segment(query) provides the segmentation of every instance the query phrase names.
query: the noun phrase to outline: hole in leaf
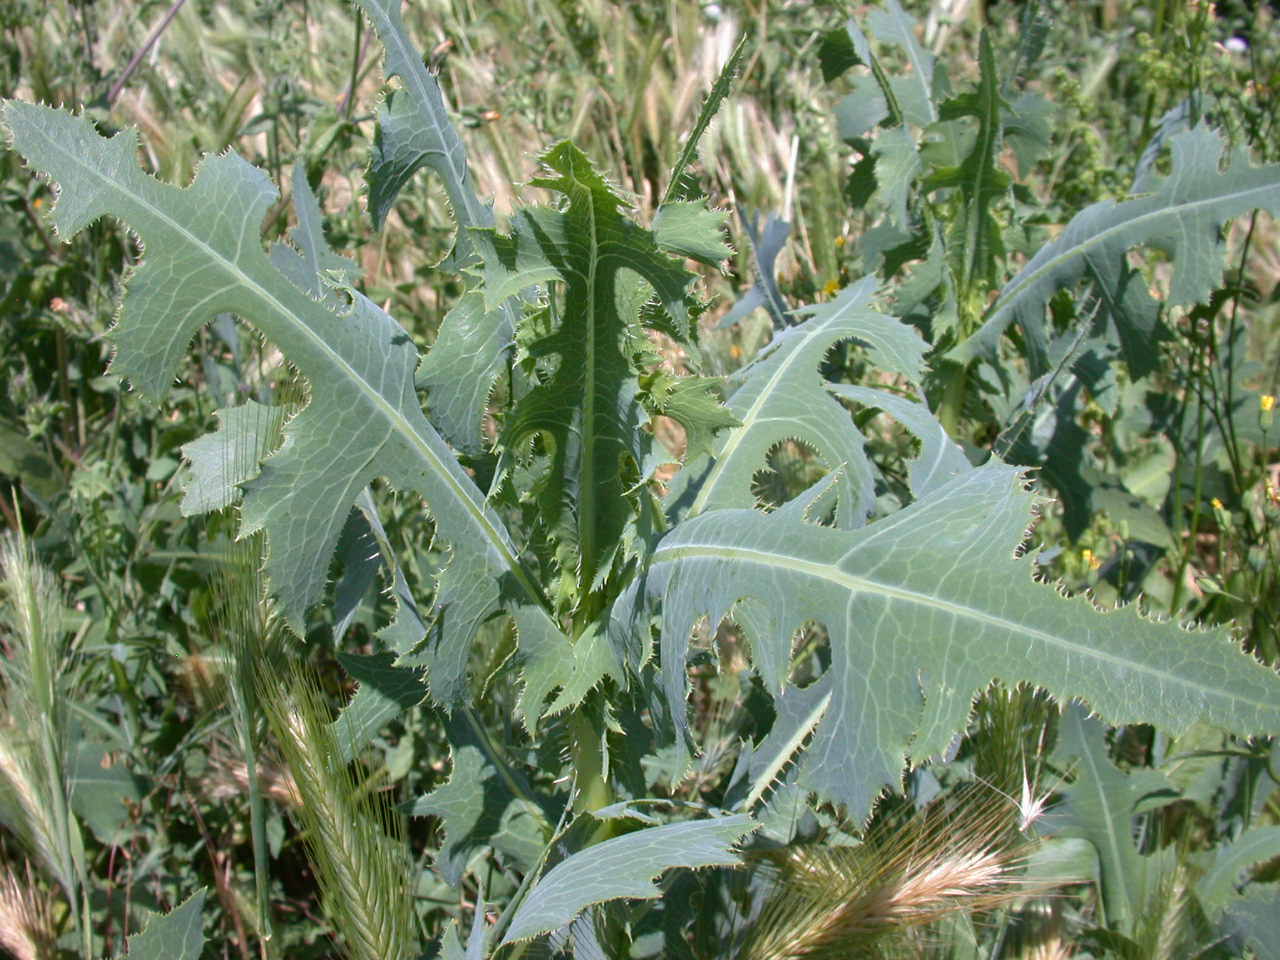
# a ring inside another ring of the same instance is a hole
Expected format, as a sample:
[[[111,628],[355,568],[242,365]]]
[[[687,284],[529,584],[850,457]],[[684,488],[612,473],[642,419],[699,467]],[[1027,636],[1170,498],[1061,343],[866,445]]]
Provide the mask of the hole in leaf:
[[[759,507],[767,511],[776,509],[805,491],[829,472],[826,466],[813,448],[800,440],[788,439],[775,444],[766,457],[766,467],[753,475],[752,492]]]
[[[832,658],[829,634],[825,625],[815,621],[806,621],[793,636],[791,664],[788,673],[788,684],[802,688],[808,686],[820,678],[830,667]]]

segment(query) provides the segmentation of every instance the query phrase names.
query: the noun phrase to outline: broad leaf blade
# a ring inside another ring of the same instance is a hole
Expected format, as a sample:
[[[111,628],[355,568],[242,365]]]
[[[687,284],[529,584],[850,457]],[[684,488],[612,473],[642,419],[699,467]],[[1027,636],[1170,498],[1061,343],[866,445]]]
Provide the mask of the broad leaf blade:
[[[956,239],[960,301],[968,305],[971,297],[990,288],[994,281],[997,261],[1003,254],[1000,226],[993,215],[992,203],[1009,184],[1009,177],[997,165],[1001,131],[1001,109],[1004,105],[999,95],[994,55],[988,33],[984,29],[980,42],[980,81],[976,91],[943,103],[940,116],[943,121],[965,116],[977,117],[978,131],[971,150],[957,169],[940,171],[929,179],[925,187],[956,184],[964,196],[963,236]]]
[[[541,828],[549,834],[550,811],[539,808],[531,786],[522,773],[507,762],[463,711],[457,711],[449,722],[448,732],[451,749],[452,771],[449,780],[431,792],[406,805],[405,811],[413,816],[437,816],[442,821],[445,838],[435,861],[436,869],[450,886],[459,887],[468,862],[479,848],[486,847],[512,816],[527,815],[535,818]]]
[[[868,28],[880,42],[896,44],[904,52],[911,67],[910,72],[895,80],[894,91],[901,106],[903,119],[920,126],[925,126],[939,118],[934,103],[935,59],[919,42],[915,35],[915,22],[903,9],[898,0],[888,0],[886,9],[875,9],[868,15]],[[870,62],[870,58],[864,56],[864,61]],[[865,39],[861,45],[865,50]]]
[[[332,278],[353,284],[362,273],[354,262],[333,252],[324,236],[322,210],[306,179],[305,166],[300,160],[294,166],[292,174],[293,207],[298,223],[290,232],[289,238],[293,245],[277,244],[271,250],[272,263],[295,285],[317,298],[334,297],[337,304],[339,295],[335,290],[325,288],[325,278]]]
[[[483,429],[483,418],[489,398],[499,377],[506,372],[509,353],[514,344],[515,308],[507,302],[493,310],[486,310],[482,293],[472,288],[466,292],[445,316],[431,350],[424,359],[417,376],[417,385],[427,390],[430,416],[445,437],[459,449],[474,456],[487,447]]]
[[[646,829],[599,843],[565,859],[540,879],[519,906],[504,936],[503,944],[526,940],[561,928],[590,905],[620,898],[653,899],[661,894],[654,881],[663,871],[678,867],[692,868],[738,864],[739,860],[732,846],[757,826],[746,815],[739,815],[718,819],[683,822]]]
[[[477,230],[484,263],[473,272],[482,277],[486,308],[493,309],[529,285],[556,281],[564,284],[563,306],[547,332],[528,347],[532,356],[555,361],[555,371],[521,398],[508,417],[502,440],[506,451],[522,452],[538,434],[550,440],[550,468],[540,480],[538,493],[543,522],[577,569],[580,596],[587,594],[609,570],[632,512],[627,462],[639,470],[649,463],[650,436],[641,429],[647,417],[634,360],[650,351],[642,323],[659,324],[680,342],[691,339],[689,289],[695,277],[659,248],[659,239],[670,247],[714,258],[719,252],[706,238],[719,236],[713,215],[698,215],[693,204],[669,208],[660,236],[631,222],[623,213],[624,202],[576,147],[564,141],[543,154],[544,175],[531,182],[564,195],[565,209],[527,208],[514,217],[511,236]],[[654,318],[640,309],[651,288],[667,318]],[[666,411],[678,418],[688,405]]]
[[[1076,780],[1063,791],[1064,804],[1050,812],[1042,827],[1046,832],[1085,839],[1094,846],[1099,859],[1101,892],[1106,909],[1106,923],[1119,931],[1128,931],[1146,899],[1150,871],[1133,838],[1133,819],[1140,801],[1162,796],[1169,803],[1177,796],[1165,776],[1152,769],[1139,769],[1127,774],[1113,764],[1107,751],[1103,724],[1075,703],[1062,716],[1056,755],[1064,762],[1076,758]]]
[[[1226,908],[1236,896],[1236,886],[1244,872],[1254,865],[1280,856],[1280,825],[1253,827],[1231,842],[1217,849],[1210,869],[1196,887],[1202,903],[1210,909],[1216,910]]]
[[[427,692],[420,671],[393,666],[394,656],[388,653],[369,655],[338,653],[339,662],[359,684],[359,688],[334,723],[334,737],[346,763],[354,760],[360,749],[374,737],[384,726],[424,700]]]
[[[672,482],[669,502],[676,512],[693,516],[717,508],[753,506],[755,499],[750,490],[754,474],[763,467],[770,449],[782,441],[796,440],[812,448],[829,468],[845,470],[838,482],[838,521],[846,528],[863,524],[874,499],[872,470],[863,451],[861,437],[850,428],[847,414],[826,391],[817,369],[832,345],[851,338],[867,345],[876,365],[918,382],[922,378],[925,343],[913,329],[870,309],[876,280],[868,276],[841,291],[831,303],[803,309],[810,318],[802,324],[783,330],[741,376],[743,383],[728,400],[728,409],[742,424],[724,433],[713,457],[688,464]]]
[[[787,326],[788,309],[778,286],[775,270],[776,262],[790,231],[790,224],[773,214],[767,216],[761,227],[759,212],[748,213],[744,208],[738,207],[738,215],[751,246],[753,263],[757,274],[756,284],[725,314],[718,327],[727,327],[749,315],[757,307],[764,306],[770,314],[775,331]]]
[[[529,630],[556,632],[503,524],[420,410],[412,384],[417,355],[409,336],[394,320],[352,288],[343,288],[350,309],[338,310],[285,280],[262,248],[259,223],[275,195],[264,175],[233,153],[207,158],[186,190],[163,184],[141,171],[135,159],[137,139],[132,131],[104,140],[87,119],[42,107],[7,101],[3,116],[16,148],[36,170],[62,185],[52,218],[61,236],[68,238],[103,214],[119,217],[144,241],[148,257],[132,276],[112,338],[118,346],[112,367],[150,397],[161,398],[175,377],[195,329],[222,312],[248,318],[311,383],[310,404],[288,424],[283,445],[247,487],[242,531],[266,530],[268,542],[267,570],[284,618],[301,633],[306,610],[322,596],[333,552],[352,503],[371,480],[382,475],[398,488],[418,492],[430,503],[440,537],[454,547],[451,563],[438,587],[437,606],[450,605],[435,642],[450,650],[464,650],[476,626],[506,605]],[[430,677],[433,695],[448,703],[463,693],[461,668]]]
[[[867,406],[883,410],[904,426],[922,442],[919,455],[908,462],[909,483],[913,494],[919,498],[932,493],[953,478],[969,471],[972,467],[962,449],[947,434],[944,428],[923,404],[883,390],[847,384],[828,384],[827,389],[835,395]]]
[[[677,726],[685,726],[685,661],[691,629],[705,615],[716,625],[744,595],[768,603],[772,632],[754,641],[772,645],[771,660],[786,663],[794,630],[810,619],[826,625],[831,644],[832,700],[802,763],[803,781],[826,798],[848,804],[852,816],[864,815],[881,787],[895,783],[908,753],[917,761],[940,753],[966,721],[972,697],[994,680],[1040,685],[1061,698],[1080,697],[1113,723],[1152,722],[1176,732],[1197,716],[1245,735],[1280,729],[1280,677],[1238,650],[1225,632],[1195,633],[1145,619],[1132,607],[1100,615],[1083,599],[1066,599],[1050,587],[1033,583],[1031,562],[1017,555],[1035,504],[1017,468],[994,461],[952,479],[906,509],[858,530],[827,529],[805,522],[793,511],[714,510],[678,524],[656,547],[645,578],[615,604],[611,634],[622,656],[641,659],[649,609],[635,593],[661,602],[664,687]]]
[[[1124,292],[1130,278],[1125,253],[1134,246],[1150,244],[1173,256],[1174,270],[1168,305],[1190,304],[1207,298],[1221,278],[1225,245],[1223,226],[1230,219],[1259,207],[1280,214],[1280,165],[1252,167],[1243,151],[1233,153],[1225,170],[1218,170],[1224,145],[1217,134],[1203,126],[1172,136],[1172,172],[1150,194],[1117,204],[1106,200],[1079,213],[1055,240],[1043,247],[1005,287],[979,330],[950,353],[951,358],[962,362],[994,356],[999,337],[1011,323],[1018,322],[1026,332],[1033,357],[1043,358],[1048,350],[1042,315],[1052,294],[1087,275],[1108,289],[1107,304],[1123,338],[1139,338],[1150,321],[1144,298],[1134,302],[1142,307],[1132,320],[1126,307],[1135,294]],[[1125,324],[1137,327],[1126,333]]]
[[[183,516],[192,516],[225,508],[238,500],[240,487],[258,474],[266,440],[279,423],[279,411],[251,399],[238,406],[214,411],[220,425],[216,430],[184,445],[180,450],[189,463],[191,478],[180,506]]]
[[[491,205],[480,200],[472,184],[463,143],[449,117],[437,79],[427,69],[406,34],[400,13],[401,0],[359,0],[386,49],[386,78],[399,77],[403,85],[379,107],[379,123],[369,174],[369,209],[375,224],[380,227],[401,189],[423,166],[431,169],[442,182],[458,225],[450,265],[463,270],[476,259],[472,228],[490,228],[495,224]],[[451,442],[467,453],[477,454],[485,447],[481,424],[486,402],[513,344],[518,308],[509,303],[487,310],[476,296],[466,293],[442,322],[433,350],[427,356],[418,375],[418,385],[429,390],[431,419]]]
[[[471,183],[464,146],[449,117],[438,82],[428,70],[406,34],[400,12],[402,0],[356,0],[371,21],[386,51],[385,78],[399,77],[404,87],[380,106],[378,133],[369,173],[369,209],[376,225],[381,225],[400,190],[421,167],[429,167],[439,176],[458,222],[458,260],[467,261],[472,253],[467,228],[493,226],[492,208],[481,202]]]
[[[1248,897],[1234,901],[1228,906],[1225,923],[1233,932],[1234,936],[1253,950],[1258,960],[1280,960],[1280,913],[1275,909],[1280,895],[1280,890],[1273,884]]]
[[[921,164],[915,141],[906,124],[881,131],[874,140],[871,154],[875,162],[874,169],[876,182],[884,203],[888,206],[890,224],[906,232],[912,227],[908,212],[908,202],[912,185],[916,180]]]

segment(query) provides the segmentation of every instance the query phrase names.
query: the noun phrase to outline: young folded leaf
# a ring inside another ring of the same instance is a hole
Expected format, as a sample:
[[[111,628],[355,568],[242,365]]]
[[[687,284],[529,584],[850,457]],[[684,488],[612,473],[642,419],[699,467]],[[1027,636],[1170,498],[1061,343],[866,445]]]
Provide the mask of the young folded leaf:
[[[493,310],[524,289],[554,282],[564,283],[563,301],[551,304],[548,329],[535,331],[526,351],[540,366],[541,380],[511,409],[500,441],[510,457],[520,457],[536,436],[550,443],[550,465],[538,479],[537,498],[542,519],[558,546],[562,563],[576,564],[578,600],[599,587],[609,573],[634,510],[632,492],[655,466],[651,435],[643,430],[651,411],[675,417],[702,447],[711,431],[735,422],[718,403],[709,383],[688,377],[679,394],[668,386],[655,396],[653,387],[665,384],[649,372],[657,359],[643,327],[657,328],[681,344],[693,346],[692,315],[696,307],[688,291],[695,277],[659,246],[707,257],[728,253],[719,236],[721,217],[704,212],[690,216],[696,205],[681,204],[656,231],[646,230],[623,216],[624,203],[577,148],[565,141],[540,158],[546,174],[531,183],[565,196],[565,209],[529,207],[516,214],[510,236],[474,230],[482,263],[471,271],[481,279],[486,310]],[[643,308],[653,296],[664,314]]]

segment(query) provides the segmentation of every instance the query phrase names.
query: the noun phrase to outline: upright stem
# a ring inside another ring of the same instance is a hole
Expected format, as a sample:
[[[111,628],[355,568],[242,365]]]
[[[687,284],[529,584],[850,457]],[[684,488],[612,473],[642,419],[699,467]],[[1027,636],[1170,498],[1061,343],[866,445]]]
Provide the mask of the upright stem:
[[[254,861],[255,889],[257,905],[260,952],[264,959],[273,955],[270,945],[273,937],[269,892],[270,863],[265,828],[265,803],[256,766],[256,749],[257,739],[250,679],[247,675],[249,665],[237,661],[235,673],[235,689],[232,694],[236,718],[237,732],[245,762],[249,796],[251,837]]]
[[[138,50],[109,90],[107,96],[107,105],[113,105],[125,85],[143,59],[149,52],[184,4],[186,0],[175,0],[140,49]]]
[[[601,742],[602,733],[589,715],[590,711],[578,710],[570,715],[571,752],[575,773],[577,791],[572,804],[576,813],[588,813],[608,805],[613,799],[612,792],[606,780],[605,760]]]
[[[945,367],[943,374],[944,389],[937,414],[947,434],[959,443],[960,438],[959,434],[968,377],[968,365]]]
[[[608,782],[608,773],[602,743],[603,730],[594,711],[580,709],[571,714],[569,724],[571,743],[570,751],[575,773],[574,779],[576,790],[573,799],[574,814],[588,816],[614,802],[615,796]],[[595,845],[611,838],[614,834],[616,821],[604,820],[597,823],[585,842],[584,847]]]

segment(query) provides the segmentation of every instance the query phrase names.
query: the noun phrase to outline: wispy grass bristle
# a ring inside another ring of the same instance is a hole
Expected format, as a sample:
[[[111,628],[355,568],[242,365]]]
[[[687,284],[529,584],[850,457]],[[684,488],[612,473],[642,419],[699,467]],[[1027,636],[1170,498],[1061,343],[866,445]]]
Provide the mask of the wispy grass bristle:
[[[767,856],[775,877],[771,894],[737,954],[739,960],[817,960],[881,955],[886,942],[955,913],[989,910],[1006,905],[1043,889],[1020,879],[1020,870],[1030,847],[1019,837],[1007,804],[997,795],[963,791],[958,803],[923,810],[906,820],[871,832],[859,846],[798,846]]]
[[[392,960],[417,956],[408,848],[403,839],[403,827],[382,794],[366,789],[343,760],[324,697],[312,675],[296,667],[284,682],[263,676],[258,690],[301,800],[294,816],[304,833],[309,858],[319,881],[324,909],[351,960]]]
[[[61,886],[71,907],[76,927],[83,931],[87,875],[79,829],[70,808],[69,756],[72,733],[71,712],[78,678],[71,634],[66,629],[65,603],[54,575],[38,560],[21,530],[0,539],[0,582],[4,589],[3,634],[6,655],[0,665],[4,680],[3,720],[0,724],[0,801],[10,808],[8,820],[29,855]]]
[[[22,877],[17,873],[13,865],[0,860],[0,946],[16,960],[45,960],[54,956],[55,931],[50,900],[38,885],[29,863],[25,864]]]
[[[248,765],[243,758],[236,757],[226,745],[215,744],[210,751],[201,781],[204,794],[214,801],[227,802],[244,797],[249,789],[250,774]],[[297,786],[288,768],[268,756],[259,753],[256,758],[255,771],[260,789],[264,797],[287,809],[296,809],[302,802]]]

